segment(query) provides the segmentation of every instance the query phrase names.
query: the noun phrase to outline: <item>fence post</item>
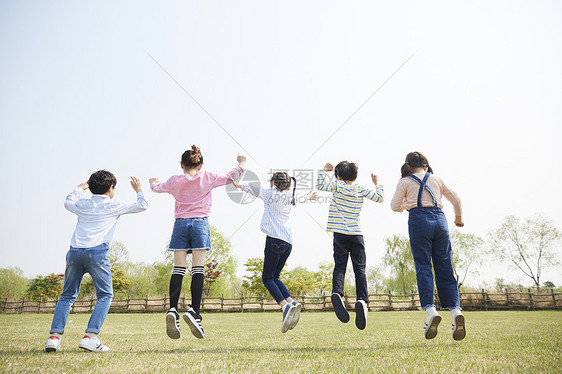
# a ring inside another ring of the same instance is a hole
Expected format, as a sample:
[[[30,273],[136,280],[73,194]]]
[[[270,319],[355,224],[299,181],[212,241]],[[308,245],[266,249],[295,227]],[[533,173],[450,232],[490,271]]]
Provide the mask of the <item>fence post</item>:
[[[37,307],[37,313],[39,313],[41,308],[42,297],[41,297],[38,302]]]
[[[166,310],[167,300],[167,296],[166,294],[164,298],[163,308],[164,312]]]
[[[551,293],[553,301],[554,308],[557,308],[557,301],[555,295],[554,290],[555,289],[551,288]]]
[[[323,300],[322,307],[322,311],[326,311],[326,296],[324,293],[322,296]]]
[[[89,309],[90,314],[93,310],[93,296],[91,296],[90,298]]]
[[[244,299],[243,295],[241,295],[240,300],[240,308],[242,313],[244,311],[243,304],[243,299]]]
[[[509,297],[509,292],[508,288],[505,288],[505,290],[507,305],[508,309],[511,309],[511,301]]]
[[[481,289],[482,297],[483,302],[484,310],[488,310],[487,299],[487,295],[484,289]]]
[[[148,310],[148,295],[146,295],[145,302],[145,312],[149,311]]]
[[[532,289],[528,288],[528,293],[530,304],[530,309],[534,309],[534,302],[532,292],[531,294],[531,290]]]
[[[3,312],[6,312],[7,304],[7,299],[6,297],[4,301]]]
[[[20,313],[23,313],[25,300],[24,297],[22,300]]]
[[[344,293],[344,307],[347,309],[349,303],[348,302],[348,297],[347,293]]]
[[[387,310],[391,310],[393,309],[392,304],[392,295],[390,289],[388,292],[388,307],[389,309]]]
[[[411,292],[411,302],[412,304],[411,309],[414,310],[415,310],[415,302],[414,293],[412,289]]]

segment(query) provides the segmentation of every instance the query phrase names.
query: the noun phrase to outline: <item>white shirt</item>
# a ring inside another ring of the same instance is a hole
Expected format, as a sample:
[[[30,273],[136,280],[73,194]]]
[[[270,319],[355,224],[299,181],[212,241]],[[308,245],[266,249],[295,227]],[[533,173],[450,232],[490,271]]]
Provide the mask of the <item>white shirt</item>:
[[[262,232],[273,238],[280,239],[292,245],[292,237],[291,228],[289,224],[289,216],[292,205],[292,191],[280,191],[275,187],[268,189],[260,188],[253,185],[241,185],[242,190],[251,194],[263,200],[264,204],[264,211],[260,227]],[[296,201],[301,200],[296,198]]]
[[[146,210],[148,205],[142,192],[137,192],[137,201],[132,204],[116,198],[111,199],[106,195],[93,194],[91,198],[87,198],[83,196],[85,191],[80,188],[76,188],[67,197],[64,205],[66,209],[78,216],[78,220],[71,241],[71,246],[77,248],[88,248],[97,246],[106,243],[110,244],[113,237],[117,221],[120,215],[140,212]]]

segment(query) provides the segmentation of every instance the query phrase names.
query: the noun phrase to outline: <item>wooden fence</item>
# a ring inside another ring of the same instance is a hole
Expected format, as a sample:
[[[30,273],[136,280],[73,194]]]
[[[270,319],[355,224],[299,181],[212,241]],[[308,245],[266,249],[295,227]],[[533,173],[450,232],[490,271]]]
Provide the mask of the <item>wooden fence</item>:
[[[562,293],[551,291],[547,293],[533,293],[530,289],[526,291],[506,291],[502,293],[489,293],[484,290],[480,292],[460,292],[461,305],[464,310],[529,310],[552,309],[562,310]],[[252,296],[236,298],[212,297],[202,298],[202,311],[207,312],[253,312],[274,311],[279,309],[274,299],[270,298]],[[395,295],[389,292],[385,294],[370,294],[369,311],[421,310],[418,294],[414,293],[407,295]],[[113,301],[109,312],[165,312],[168,308],[169,298],[150,299],[151,298],[131,298]],[[6,299],[0,302],[0,313],[53,313],[57,302],[56,300],[25,300],[15,301]],[[302,296],[293,298],[302,304],[305,311],[329,311],[333,310],[329,295],[327,296]],[[71,313],[77,313],[81,312],[90,313],[95,305],[95,298],[78,300],[72,305]],[[353,308],[356,300],[354,296],[345,295],[344,299],[348,308]],[[184,295],[179,302],[179,310],[186,310],[190,301]],[[436,303],[439,308],[439,301],[436,294]]]

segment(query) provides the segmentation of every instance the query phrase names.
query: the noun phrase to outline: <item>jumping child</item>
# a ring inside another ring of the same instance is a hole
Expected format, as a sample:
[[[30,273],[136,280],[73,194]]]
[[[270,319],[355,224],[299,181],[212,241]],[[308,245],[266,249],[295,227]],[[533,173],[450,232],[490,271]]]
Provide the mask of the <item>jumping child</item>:
[[[183,279],[186,272],[187,254],[192,253],[191,284],[191,306],[183,316],[193,335],[200,339],[204,338],[204,332],[201,323],[200,307],[204,282],[204,263],[206,255],[206,251],[211,250],[210,231],[208,219],[211,212],[212,200],[212,189],[232,183],[242,175],[246,157],[242,156],[236,157],[239,165],[226,175],[219,175],[206,171],[202,171],[203,159],[200,149],[193,144],[191,148],[183,153],[180,164],[183,174],[170,177],[166,182],[160,184],[158,178],[151,178],[149,182],[152,191],[159,193],[170,193],[175,199],[175,219],[169,250],[174,252],[174,266],[169,286],[170,298],[170,308],[166,316],[166,327],[167,335],[174,340],[180,338],[180,330],[178,305]]]
[[[333,232],[333,247],[335,264],[333,274],[333,286],[331,300],[337,317],[342,323],[347,323],[350,318],[343,301],[344,282],[348,258],[351,257],[355,277],[357,298],[355,305],[356,317],[355,321],[357,328],[362,329],[366,327],[368,308],[367,303],[369,302],[365,270],[366,258],[363,236],[359,223],[359,216],[364,198],[377,202],[382,203],[384,194],[383,186],[378,184],[378,177],[371,173],[371,179],[375,186],[374,190],[354,184],[358,173],[358,164],[342,161],[334,168],[331,163],[326,164],[323,171],[319,171],[316,187],[321,191],[332,192],[333,194],[330,204],[327,231]],[[326,172],[334,170],[337,180],[329,182],[326,181]]]
[[[235,186],[250,194],[263,200],[264,206],[264,211],[260,227],[262,232],[266,234],[266,243],[264,253],[264,262],[262,274],[262,281],[264,285],[282,309],[283,313],[281,329],[282,334],[294,328],[299,321],[302,305],[293,299],[286,287],[280,279],[280,274],[292,250],[292,235],[289,223],[289,216],[291,209],[296,203],[295,195],[296,185],[296,179],[285,172],[275,172],[270,181],[270,189],[260,188],[251,184],[239,185],[234,182]],[[308,193],[306,200],[316,200],[317,193]],[[294,183],[292,194],[289,192],[291,185],[291,179]]]
[[[466,334],[464,316],[461,312],[459,294],[451,259],[451,246],[447,221],[442,209],[443,205],[441,201],[443,195],[453,204],[455,215],[455,225],[463,228],[461,201],[454,191],[448,188],[440,178],[434,175],[427,159],[424,155],[418,152],[412,152],[407,155],[405,162],[401,168],[401,178],[397,186],[395,194],[391,202],[392,210],[398,212],[409,210],[409,219],[408,223],[411,248],[415,264],[418,289],[422,309],[426,311],[427,317],[424,327],[424,334],[426,339],[433,339],[437,334],[437,329],[441,320],[434,303],[434,283],[432,271],[432,263],[435,274],[435,278],[441,309],[450,310],[452,325],[453,340],[463,340]]]
[[[84,335],[78,346],[82,349],[95,352],[104,352],[110,349],[101,343],[98,336],[109,309],[113,295],[112,276],[108,253],[118,219],[121,215],[141,212],[147,209],[148,204],[144,198],[140,182],[136,177],[131,177],[131,185],[137,194],[137,201],[131,204],[114,197],[117,180],[111,172],[104,170],[99,170],[91,175],[88,181],[80,184],[66,197],[65,208],[79,217],[71,241],[71,245],[66,257],[66,265],[63,290],[55,309],[49,336],[44,348],[48,352],[60,351],[61,339],[70,310],[79,293],[81,281],[85,273],[90,273],[96,292],[97,300]],[[93,196],[89,198],[84,197],[84,191],[89,188]]]

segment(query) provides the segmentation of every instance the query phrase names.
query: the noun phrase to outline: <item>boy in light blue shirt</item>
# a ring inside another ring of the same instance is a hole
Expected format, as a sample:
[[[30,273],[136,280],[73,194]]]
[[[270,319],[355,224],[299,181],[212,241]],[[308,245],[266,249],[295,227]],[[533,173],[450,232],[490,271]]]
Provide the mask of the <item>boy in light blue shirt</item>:
[[[104,352],[110,349],[103,345],[97,336],[108,312],[113,295],[111,267],[109,262],[108,253],[118,218],[124,214],[136,213],[146,210],[148,205],[143,194],[140,181],[136,177],[131,177],[131,185],[137,194],[137,201],[131,204],[114,197],[115,193],[116,178],[110,171],[100,170],[91,175],[88,181],[81,184],[68,195],[64,204],[65,208],[78,216],[78,220],[71,241],[71,245],[66,257],[66,266],[63,291],[55,309],[50,334],[45,346],[46,352],[54,352],[60,350],[61,339],[70,310],[78,295],[81,281],[85,273],[90,273],[96,291],[97,301],[88,324],[85,334],[79,344],[79,348],[95,352]],[[93,194],[91,198],[85,198],[84,191],[89,188]]]

